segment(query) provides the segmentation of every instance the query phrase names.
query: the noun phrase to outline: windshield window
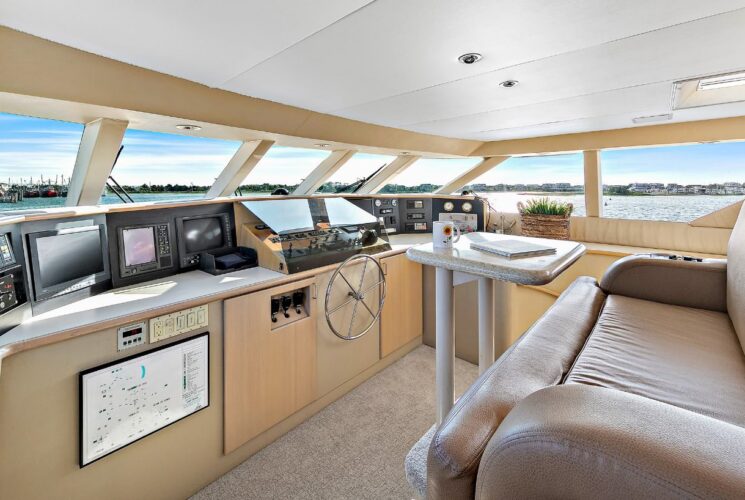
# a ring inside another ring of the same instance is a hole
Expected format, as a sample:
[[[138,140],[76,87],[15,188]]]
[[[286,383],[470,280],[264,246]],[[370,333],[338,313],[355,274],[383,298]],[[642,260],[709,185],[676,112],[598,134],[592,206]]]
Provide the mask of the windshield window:
[[[115,181],[120,184],[135,202],[150,201],[175,201],[202,198],[239,147],[241,142],[164,133],[132,129],[128,129],[125,133],[122,143],[123,148],[111,175]],[[107,188],[101,198],[100,204],[122,203],[112,188]]]
[[[309,173],[321,163],[331,152],[302,148],[279,146],[273,146],[264,156],[241,184],[239,190],[242,195],[269,194],[276,189],[281,188],[287,189],[291,193]]]
[[[43,208],[65,205],[68,183],[73,171],[84,127],[82,124],[0,113],[0,198],[2,211]]]
[[[429,193],[433,192],[482,161],[482,158],[451,158],[445,159],[421,158],[394,178],[380,190],[380,193]]]

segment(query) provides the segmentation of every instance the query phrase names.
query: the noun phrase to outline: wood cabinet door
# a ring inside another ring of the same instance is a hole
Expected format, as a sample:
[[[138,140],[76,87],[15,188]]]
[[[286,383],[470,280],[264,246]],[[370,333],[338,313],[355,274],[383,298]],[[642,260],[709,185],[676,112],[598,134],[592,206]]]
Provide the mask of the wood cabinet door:
[[[422,266],[409,260],[405,254],[380,259],[386,275],[386,293],[385,302],[381,318],[381,357],[384,357],[416,338],[422,335]]]
[[[313,280],[309,279],[226,300],[224,304],[225,421],[224,442],[225,453],[232,451],[315,400],[317,392],[316,337],[316,312],[315,299],[309,297],[309,316],[272,330],[270,311],[270,296],[313,285]]]

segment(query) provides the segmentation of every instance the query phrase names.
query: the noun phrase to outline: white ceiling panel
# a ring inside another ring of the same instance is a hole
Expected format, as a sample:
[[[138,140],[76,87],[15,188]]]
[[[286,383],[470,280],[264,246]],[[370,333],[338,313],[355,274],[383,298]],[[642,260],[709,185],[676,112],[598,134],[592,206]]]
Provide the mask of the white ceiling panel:
[[[124,62],[213,86],[217,86],[368,4],[372,0],[339,0],[289,1],[231,0],[216,2],[192,0],[137,0],[115,1],[87,0],[1,0],[0,5],[0,24],[50,40]]]
[[[507,128],[528,127],[538,124],[557,122],[575,119],[633,113],[635,117],[669,113],[672,87],[668,82],[628,88],[534,104],[512,107],[479,114],[415,125],[409,128],[419,132],[450,136],[460,136],[487,131]]]
[[[340,111],[339,115],[355,119],[404,128],[408,125],[563,98],[658,82],[669,82],[695,76],[725,72],[745,68],[745,9],[735,12],[711,17],[665,29],[497,71]],[[520,81],[518,86],[508,89],[499,87],[498,83],[508,78]]]
[[[466,78],[485,72],[580,49],[745,6],[744,1],[656,0],[573,0],[569,1],[531,0],[512,1],[504,0],[378,0],[366,8],[263,63],[224,85],[228,90],[335,114],[337,110]],[[482,52],[484,60],[469,67],[457,62],[457,56],[468,51]]]

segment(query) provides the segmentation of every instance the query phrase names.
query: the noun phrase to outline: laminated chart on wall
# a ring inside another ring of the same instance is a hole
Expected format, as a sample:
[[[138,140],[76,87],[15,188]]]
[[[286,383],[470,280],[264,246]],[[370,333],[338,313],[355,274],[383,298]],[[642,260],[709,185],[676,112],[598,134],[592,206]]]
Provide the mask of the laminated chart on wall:
[[[85,371],[80,373],[80,413],[81,432],[80,465],[84,466],[106,455],[208,406],[209,402],[209,337],[207,333],[138,355]]]

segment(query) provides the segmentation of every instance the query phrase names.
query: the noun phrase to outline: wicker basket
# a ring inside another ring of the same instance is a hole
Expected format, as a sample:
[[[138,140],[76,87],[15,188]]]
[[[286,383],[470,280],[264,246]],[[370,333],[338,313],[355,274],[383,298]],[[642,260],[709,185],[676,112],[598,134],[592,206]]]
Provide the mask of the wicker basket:
[[[563,216],[559,215],[528,214],[524,212],[525,208],[521,201],[517,204],[521,219],[521,227],[522,235],[540,237],[554,239],[568,240],[570,235],[570,215]],[[570,208],[569,215],[572,211],[573,207],[570,203]]]

